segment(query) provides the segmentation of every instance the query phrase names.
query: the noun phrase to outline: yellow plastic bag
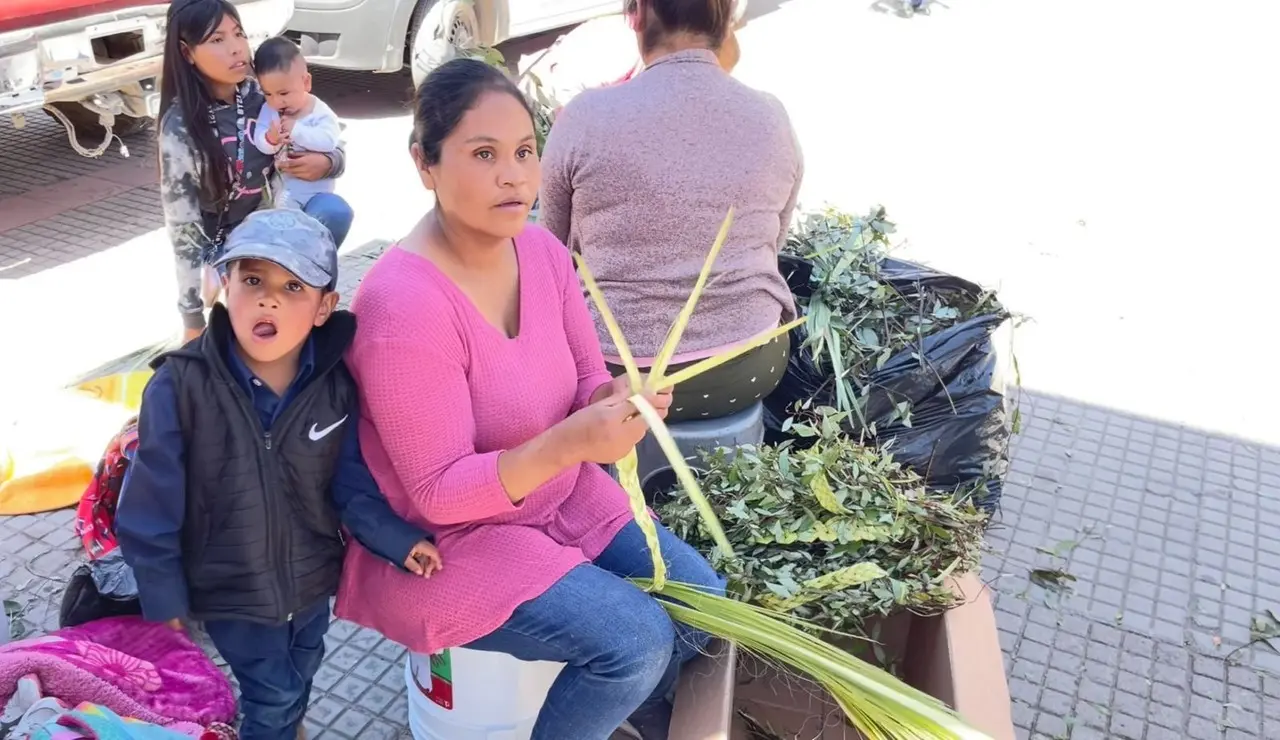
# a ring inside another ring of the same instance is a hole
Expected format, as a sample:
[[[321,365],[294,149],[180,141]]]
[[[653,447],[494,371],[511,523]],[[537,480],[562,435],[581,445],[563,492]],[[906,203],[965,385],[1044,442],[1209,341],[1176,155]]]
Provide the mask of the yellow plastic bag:
[[[106,445],[140,406],[142,391],[151,375],[149,370],[103,377],[44,395],[15,422],[0,431],[0,515],[27,514],[54,510],[76,505],[92,478]]]
[[[81,383],[72,388],[110,404],[120,406],[136,414],[141,404],[142,392],[153,374],[151,370],[143,370],[106,376]]]

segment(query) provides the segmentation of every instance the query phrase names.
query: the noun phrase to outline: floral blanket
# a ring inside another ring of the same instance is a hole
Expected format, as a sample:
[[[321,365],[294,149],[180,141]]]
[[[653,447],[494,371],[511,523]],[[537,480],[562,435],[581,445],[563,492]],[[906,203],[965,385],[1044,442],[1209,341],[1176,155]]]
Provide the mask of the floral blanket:
[[[0,646],[0,707],[9,704],[23,679],[34,674],[44,695],[56,698],[70,707],[88,702],[106,707],[119,715],[161,725],[191,722],[203,726],[235,719],[235,699],[229,681],[187,634],[131,616],[104,619]]]

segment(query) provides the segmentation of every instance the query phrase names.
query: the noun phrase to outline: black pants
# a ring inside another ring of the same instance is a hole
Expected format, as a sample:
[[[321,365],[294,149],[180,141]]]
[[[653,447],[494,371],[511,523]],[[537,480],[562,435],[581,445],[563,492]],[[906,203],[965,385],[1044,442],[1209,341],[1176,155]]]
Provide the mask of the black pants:
[[[728,416],[748,408],[776,389],[785,371],[790,353],[789,333],[677,386],[674,390],[673,401],[666,421],[673,422]],[[625,373],[625,368],[609,363],[606,369],[616,377]],[[695,363],[686,363],[669,367],[667,374],[671,373]]]
[[[325,650],[324,638],[330,623],[329,601],[325,598],[321,603],[296,614],[292,620],[280,625],[267,625],[241,620],[205,621],[205,630],[239,682],[242,719],[239,735],[242,740],[295,740],[309,702],[313,678],[321,664]]]

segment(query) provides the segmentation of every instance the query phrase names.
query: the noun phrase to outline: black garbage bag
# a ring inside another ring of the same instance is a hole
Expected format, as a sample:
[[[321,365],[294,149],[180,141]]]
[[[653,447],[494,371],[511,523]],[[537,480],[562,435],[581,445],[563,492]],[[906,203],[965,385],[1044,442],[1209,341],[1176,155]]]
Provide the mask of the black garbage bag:
[[[901,351],[859,384],[872,388],[863,399],[863,414],[868,427],[875,426],[870,442],[890,449],[895,459],[919,473],[930,487],[951,489],[983,482],[974,503],[991,511],[998,504],[1003,476],[1006,470],[1010,415],[993,334],[1010,316],[1001,308],[988,315],[979,315],[923,338],[920,345]],[[803,345],[808,336],[803,325],[792,332],[792,355],[779,388],[765,399],[767,442],[776,443],[793,437],[781,429],[797,403],[812,400],[814,406],[835,406],[835,385],[830,367],[818,365]],[[984,291],[975,283],[903,260],[887,259],[881,264],[881,278],[902,292],[960,292],[977,297]],[[784,254],[779,266],[798,299],[810,297],[809,275],[812,269],[802,258]],[[911,427],[894,420],[895,407],[904,400],[911,405]],[[847,419],[852,435],[870,434],[855,414]],[[795,444],[805,444],[806,440],[795,437]]]

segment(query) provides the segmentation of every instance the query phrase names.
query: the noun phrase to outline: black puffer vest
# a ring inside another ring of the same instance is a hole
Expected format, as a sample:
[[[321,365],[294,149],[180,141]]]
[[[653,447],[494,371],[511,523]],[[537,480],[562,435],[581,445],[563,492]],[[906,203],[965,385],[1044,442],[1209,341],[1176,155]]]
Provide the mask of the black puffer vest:
[[[207,332],[187,346],[156,359],[154,367],[167,362],[178,387],[178,408],[186,455],[186,515],[181,535],[191,617],[199,620],[236,618],[265,623],[285,623],[295,613],[337,592],[344,550],[339,520],[331,501],[331,485],[346,428],[339,424],[356,404],[356,387],[341,358],[355,335],[355,315],[336,311],[324,325],[314,330],[315,374],[269,429],[264,429],[250,398],[231,373],[225,355],[231,328],[225,308],[215,305]]]

